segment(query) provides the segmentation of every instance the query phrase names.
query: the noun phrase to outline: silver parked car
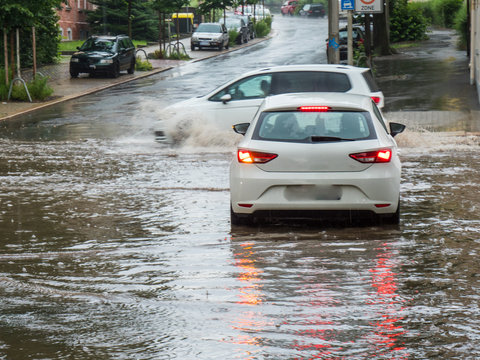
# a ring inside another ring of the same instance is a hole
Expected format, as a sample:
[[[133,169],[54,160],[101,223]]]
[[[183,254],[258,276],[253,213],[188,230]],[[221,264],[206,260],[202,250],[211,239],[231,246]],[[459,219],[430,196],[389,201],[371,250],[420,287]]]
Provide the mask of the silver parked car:
[[[201,23],[198,27],[193,34],[191,38],[191,50],[206,48],[218,48],[219,50],[223,50],[224,46],[227,50],[229,47],[229,36],[227,28],[223,24],[215,23]]]

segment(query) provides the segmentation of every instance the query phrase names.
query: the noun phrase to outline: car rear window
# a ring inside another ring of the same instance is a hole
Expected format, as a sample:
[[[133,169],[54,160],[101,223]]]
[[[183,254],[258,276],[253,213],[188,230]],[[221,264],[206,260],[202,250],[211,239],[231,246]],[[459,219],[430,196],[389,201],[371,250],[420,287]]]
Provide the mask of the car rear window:
[[[352,88],[348,75],[342,73],[314,71],[296,71],[294,72],[280,72],[272,74],[272,81],[270,93],[273,95],[286,93],[305,92],[347,92]]]
[[[372,122],[371,115],[367,112],[345,111],[329,111],[327,112],[266,112],[262,113],[253,134],[252,139],[259,140],[277,141],[298,142],[330,142],[350,140],[359,140],[376,139],[376,134]]]
[[[373,75],[371,72],[371,70],[368,70],[362,73],[362,74],[371,92],[376,92],[380,91],[380,90],[374,79]]]

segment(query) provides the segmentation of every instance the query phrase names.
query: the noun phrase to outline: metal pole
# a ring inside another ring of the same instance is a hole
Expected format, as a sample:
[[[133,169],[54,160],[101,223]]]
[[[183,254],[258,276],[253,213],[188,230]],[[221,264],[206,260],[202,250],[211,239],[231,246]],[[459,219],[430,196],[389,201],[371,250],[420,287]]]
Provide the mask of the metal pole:
[[[347,61],[348,65],[353,65],[353,31],[352,26],[353,28],[352,11],[348,9],[347,14],[347,30],[348,34],[347,41]]]

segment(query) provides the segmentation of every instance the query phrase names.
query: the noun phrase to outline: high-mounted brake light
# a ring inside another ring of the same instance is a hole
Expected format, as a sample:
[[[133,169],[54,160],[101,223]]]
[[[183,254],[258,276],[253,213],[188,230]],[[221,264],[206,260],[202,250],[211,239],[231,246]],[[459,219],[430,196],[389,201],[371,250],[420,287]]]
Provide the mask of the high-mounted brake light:
[[[354,159],[362,163],[386,163],[390,162],[392,155],[392,151],[389,149],[383,149],[381,150],[365,152],[350,154],[349,156]]]
[[[301,106],[297,109],[301,112],[326,112],[332,109],[328,106]]]
[[[276,158],[279,155],[270,153],[259,152],[243,149],[239,149],[237,152],[237,158],[240,163],[252,163],[259,164],[266,163]]]
[[[377,96],[371,96],[371,98],[375,103],[376,104],[378,105],[380,102],[381,98]]]

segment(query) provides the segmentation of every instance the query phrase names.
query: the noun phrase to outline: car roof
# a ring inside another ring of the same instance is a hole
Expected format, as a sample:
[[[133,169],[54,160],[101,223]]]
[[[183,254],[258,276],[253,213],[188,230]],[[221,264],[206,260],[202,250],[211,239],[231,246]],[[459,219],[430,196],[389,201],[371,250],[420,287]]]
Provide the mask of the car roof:
[[[372,108],[372,101],[370,97],[363,95],[336,92],[332,93],[325,92],[323,93],[290,93],[270,96],[265,99],[261,107],[261,111],[284,111],[295,110],[300,106],[327,106],[338,109],[358,111],[370,111]]]
[[[333,64],[307,64],[305,65],[286,65],[276,66],[258,69],[250,72],[246,74],[242,75],[242,77],[254,75],[264,73],[276,72],[297,71],[319,71],[330,72],[353,73],[362,73],[370,70],[369,68],[355,67],[356,66]]]

